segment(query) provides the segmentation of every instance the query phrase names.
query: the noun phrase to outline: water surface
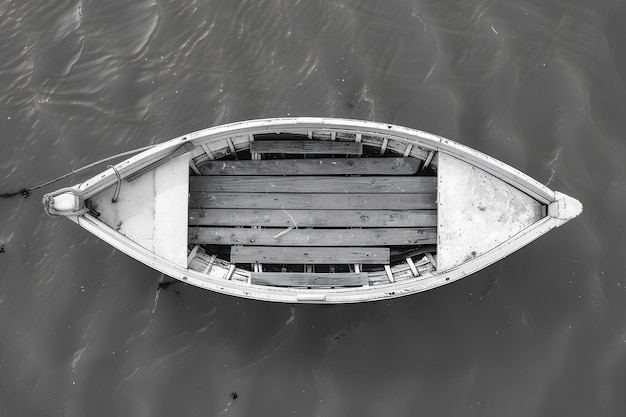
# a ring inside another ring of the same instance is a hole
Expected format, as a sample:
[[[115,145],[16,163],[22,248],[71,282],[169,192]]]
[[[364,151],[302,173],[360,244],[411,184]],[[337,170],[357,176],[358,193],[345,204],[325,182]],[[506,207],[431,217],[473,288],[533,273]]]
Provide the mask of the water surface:
[[[346,117],[395,123],[436,133],[485,152],[525,172],[550,187],[579,198],[585,206],[584,215],[489,268],[451,285],[402,299],[359,305],[321,306],[272,304],[229,297],[178,284],[157,292],[161,275],[124,255],[69,222],[46,217],[37,191],[29,199],[0,200],[0,406],[1,416],[150,416],[233,415],[378,416],[382,415],[545,416],[622,416],[626,414],[626,297],[624,217],[626,206],[626,29],[626,3],[616,0],[529,1],[343,0],[298,1],[276,0],[139,0],[135,1],[53,0],[1,0],[0,5],[0,72],[1,192],[31,186],[104,157],[214,125],[253,118],[297,115]]]

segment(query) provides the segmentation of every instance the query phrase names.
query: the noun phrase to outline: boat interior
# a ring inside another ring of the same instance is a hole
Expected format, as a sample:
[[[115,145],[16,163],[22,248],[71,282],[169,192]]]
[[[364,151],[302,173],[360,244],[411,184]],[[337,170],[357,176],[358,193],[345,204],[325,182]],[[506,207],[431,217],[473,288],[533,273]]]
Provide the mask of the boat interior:
[[[332,288],[380,286],[405,280],[428,279],[484,256],[547,215],[547,206],[526,194],[507,179],[486,171],[456,155],[419,145],[413,139],[352,132],[263,132],[186,142],[174,152],[136,171],[92,196],[86,203],[102,223],[173,265],[193,272],[199,281],[229,280],[264,286],[302,288]]]
[[[202,145],[190,160],[188,212],[188,264],[191,269],[208,275],[214,264],[227,269],[226,279],[239,280],[254,284],[286,287],[329,288],[375,285],[436,272],[437,252],[437,152],[404,142],[358,133],[277,132],[253,134]]]

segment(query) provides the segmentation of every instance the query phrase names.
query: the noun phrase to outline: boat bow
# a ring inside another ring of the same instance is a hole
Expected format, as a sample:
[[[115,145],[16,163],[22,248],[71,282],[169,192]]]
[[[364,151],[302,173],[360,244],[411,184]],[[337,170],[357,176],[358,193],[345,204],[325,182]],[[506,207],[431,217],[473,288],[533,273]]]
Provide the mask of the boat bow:
[[[582,213],[583,209],[582,203],[576,199],[561,192],[555,191],[555,201],[548,205],[548,215],[558,221],[557,226],[559,226],[576,217]]]

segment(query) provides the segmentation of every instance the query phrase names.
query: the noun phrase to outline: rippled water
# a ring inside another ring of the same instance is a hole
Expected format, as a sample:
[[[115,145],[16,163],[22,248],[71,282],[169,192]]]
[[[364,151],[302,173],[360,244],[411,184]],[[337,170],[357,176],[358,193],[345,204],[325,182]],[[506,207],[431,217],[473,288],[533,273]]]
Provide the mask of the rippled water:
[[[352,0],[289,1],[285,0],[160,0],[154,1],[0,0],[0,179],[0,193],[34,185],[103,157],[218,124],[252,118],[293,115],[339,116],[395,123],[440,134],[494,156],[550,186],[580,199],[586,207],[582,216],[495,265],[455,284],[388,302],[341,306],[282,305],[237,299],[178,284],[157,292],[161,275],[123,255],[71,223],[48,218],[41,209],[39,191],[27,199],[0,200],[0,416],[112,416],[233,415],[378,416],[383,415],[626,416],[626,241],[624,234],[626,199],[626,29],[626,2],[615,0],[530,1]]]

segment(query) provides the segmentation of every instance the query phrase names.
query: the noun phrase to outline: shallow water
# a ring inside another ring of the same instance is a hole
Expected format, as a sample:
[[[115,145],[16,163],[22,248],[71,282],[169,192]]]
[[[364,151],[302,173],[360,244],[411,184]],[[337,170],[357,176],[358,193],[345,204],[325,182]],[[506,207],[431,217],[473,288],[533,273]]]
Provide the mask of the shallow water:
[[[0,129],[3,147],[0,156],[1,193],[33,185],[109,155],[158,142],[205,127],[250,118],[296,115],[349,117],[395,123],[436,133],[483,151],[519,169],[543,183],[580,199],[586,207],[581,217],[487,269],[443,288],[391,301],[345,306],[284,305],[237,299],[178,284],[157,292],[161,275],[122,254],[69,222],[47,218],[41,207],[39,190],[27,199],[0,200],[0,390],[0,416],[100,416],[241,415],[370,416],[389,415],[622,416],[626,414],[626,274],[624,220],[626,205],[626,117],[626,3],[617,0],[533,1],[336,0],[176,1],[4,0],[0,2]]]

